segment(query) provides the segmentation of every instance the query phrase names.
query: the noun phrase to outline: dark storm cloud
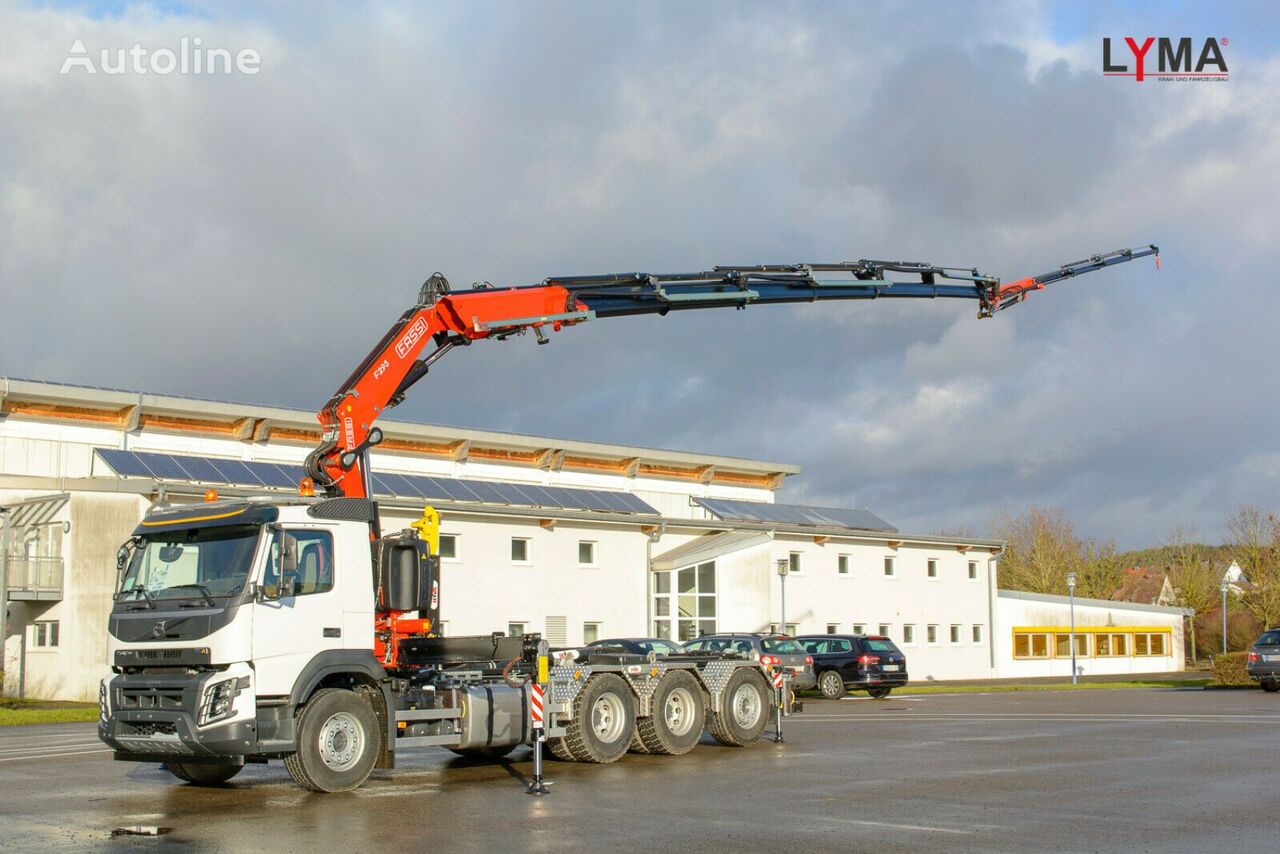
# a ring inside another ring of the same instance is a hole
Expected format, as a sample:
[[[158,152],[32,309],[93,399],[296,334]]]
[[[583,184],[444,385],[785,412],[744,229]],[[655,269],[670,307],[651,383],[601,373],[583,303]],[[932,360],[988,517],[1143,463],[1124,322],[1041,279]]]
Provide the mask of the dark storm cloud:
[[[1167,245],[1165,271],[1135,264],[1059,287],[992,321],[975,322],[970,304],[886,303],[704,312],[585,325],[538,349],[528,340],[483,344],[446,359],[397,414],[421,420],[795,461],[806,468],[786,494],[806,501],[867,504],[905,529],[982,528],[997,505],[1062,504],[1088,533],[1140,544],[1187,520],[1209,533],[1236,502],[1269,500],[1280,480],[1270,387],[1278,303],[1259,279],[1274,233],[1280,115],[1273,99],[1277,60],[1253,57],[1227,85],[1144,86],[1099,77],[1095,40],[1057,44],[1038,5],[590,4],[250,8],[196,4],[189,16],[138,7],[95,20],[73,11],[20,7],[0,9],[0,267],[4,311],[0,374],[316,407],[437,268],[455,282],[532,283],[550,274],[701,267],[725,262],[901,257],[978,266],[1007,277],[1042,271],[1085,253],[1155,240]],[[73,38],[96,47],[171,44],[185,34],[263,54],[257,77],[71,77],[55,73]]]

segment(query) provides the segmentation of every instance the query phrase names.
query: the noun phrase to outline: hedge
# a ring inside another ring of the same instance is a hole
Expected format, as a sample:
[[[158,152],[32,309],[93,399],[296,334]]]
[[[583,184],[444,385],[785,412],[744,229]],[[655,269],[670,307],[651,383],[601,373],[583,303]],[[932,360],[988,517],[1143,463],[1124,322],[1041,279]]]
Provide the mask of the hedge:
[[[1247,652],[1235,652],[1224,654],[1219,654],[1214,657],[1213,664],[1213,683],[1223,685],[1247,685],[1251,684],[1247,671]]]

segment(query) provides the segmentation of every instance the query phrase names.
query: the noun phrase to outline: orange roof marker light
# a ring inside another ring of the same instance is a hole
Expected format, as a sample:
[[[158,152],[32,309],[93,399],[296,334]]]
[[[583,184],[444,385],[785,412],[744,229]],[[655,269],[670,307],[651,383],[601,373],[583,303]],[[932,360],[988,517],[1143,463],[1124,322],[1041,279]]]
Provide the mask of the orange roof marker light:
[[[310,476],[305,476],[300,479],[298,486],[298,494],[303,497],[315,497],[315,492],[314,481]]]
[[[208,489],[204,494],[204,502],[214,502],[218,500],[218,494],[217,490],[213,489]]]

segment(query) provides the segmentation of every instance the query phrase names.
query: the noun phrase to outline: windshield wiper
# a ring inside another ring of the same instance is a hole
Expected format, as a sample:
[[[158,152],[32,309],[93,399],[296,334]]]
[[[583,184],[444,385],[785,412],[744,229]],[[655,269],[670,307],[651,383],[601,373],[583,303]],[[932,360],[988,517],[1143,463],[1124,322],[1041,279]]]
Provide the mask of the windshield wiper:
[[[208,588],[202,584],[196,583],[176,585],[164,588],[166,591],[185,589],[193,589],[198,590],[210,607],[216,608],[217,604]]]

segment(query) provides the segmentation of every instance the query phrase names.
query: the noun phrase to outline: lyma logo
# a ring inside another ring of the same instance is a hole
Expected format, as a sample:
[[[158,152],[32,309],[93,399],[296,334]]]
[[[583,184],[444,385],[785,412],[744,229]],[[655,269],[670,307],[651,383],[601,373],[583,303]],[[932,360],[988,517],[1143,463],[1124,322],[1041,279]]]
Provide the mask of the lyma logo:
[[[1113,39],[1107,38],[1102,39],[1103,76],[1134,77],[1137,82],[1142,82],[1151,74],[1162,80],[1192,79],[1225,80],[1230,74],[1222,48],[1229,44],[1228,38],[1206,38],[1197,50],[1191,37],[1172,38],[1147,36],[1140,45],[1135,37],[1123,38],[1124,47],[1113,48]]]

